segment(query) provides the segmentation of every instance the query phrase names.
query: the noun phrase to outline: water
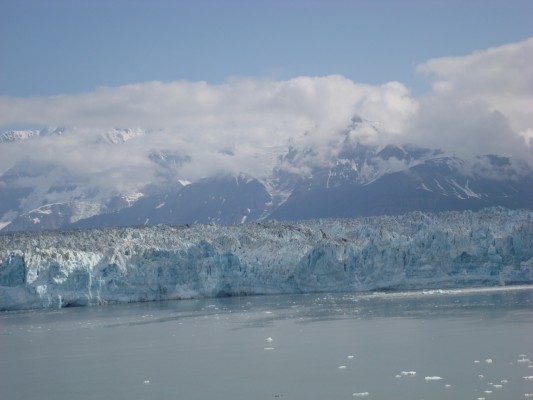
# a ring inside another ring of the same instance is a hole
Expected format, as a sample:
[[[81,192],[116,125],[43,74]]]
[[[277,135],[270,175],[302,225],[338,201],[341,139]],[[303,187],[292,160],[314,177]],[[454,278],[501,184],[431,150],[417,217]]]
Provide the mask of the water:
[[[0,399],[352,399],[362,397],[370,399],[520,399],[533,392],[533,380],[524,379],[533,373],[533,328],[533,287],[502,291],[418,292],[358,295],[326,294],[251,297],[139,304],[0,314]],[[426,380],[426,376],[443,378]]]

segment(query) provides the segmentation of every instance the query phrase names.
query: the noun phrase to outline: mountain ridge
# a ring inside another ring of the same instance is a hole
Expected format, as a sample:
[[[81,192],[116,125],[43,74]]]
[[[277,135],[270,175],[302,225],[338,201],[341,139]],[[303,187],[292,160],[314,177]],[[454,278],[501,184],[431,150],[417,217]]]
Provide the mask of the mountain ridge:
[[[322,218],[345,218],[389,214],[395,215],[417,210],[431,212],[459,210],[479,210],[487,207],[500,206],[513,209],[533,207],[533,170],[527,162],[499,155],[480,155],[464,158],[435,149],[424,148],[411,144],[371,144],[361,142],[354,133],[371,123],[355,118],[350,128],[331,137],[327,148],[315,147],[304,141],[298,144],[290,141],[287,145],[264,150],[256,159],[256,164],[263,164],[262,174],[222,171],[217,174],[190,181],[181,171],[194,158],[182,151],[147,149],[144,164],[153,169],[152,182],[142,184],[133,182],[128,190],[118,189],[107,183],[104,176],[94,183],[92,175],[77,175],[52,161],[45,163],[28,162],[12,166],[0,176],[0,227],[2,231],[35,230],[135,225],[212,223],[221,224],[244,223],[268,219],[291,220]],[[87,133],[68,128],[50,128],[42,131],[10,131],[0,136],[0,146],[7,147],[26,142],[38,143],[40,139],[55,140],[59,137],[63,140],[74,134],[87,135],[87,143],[105,149],[144,145],[152,133],[137,129],[113,129]],[[232,160],[238,156],[229,151],[224,155]]]

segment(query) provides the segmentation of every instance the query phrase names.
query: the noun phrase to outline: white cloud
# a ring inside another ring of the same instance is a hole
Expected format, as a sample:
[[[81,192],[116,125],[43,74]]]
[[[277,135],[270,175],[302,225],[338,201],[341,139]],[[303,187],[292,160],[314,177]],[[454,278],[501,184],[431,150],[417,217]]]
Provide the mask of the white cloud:
[[[313,126],[320,126],[324,129],[340,127],[348,121],[356,111],[364,111],[372,115],[390,111],[398,115],[391,123],[391,128],[395,129],[399,119],[406,111],[412,111],[413,105],[404,86],[394,82],[379,86],[361,85],[340,76],[333,75],[325,77],[300,77],[284,81],[248,78],[233,78],[220,85],[210,85],[204,82],[149,82],[113,88],[102,87],[90,93],[44,97],[18,98],[0,97],[0,105],[5,112],[0,116],[0,126],[14,124],[60,125],[93,127],[136,126],[151,129],[180,127],[194,130],[209,128],[237,130],[251,126],[257,129],[261,126],[271,129],[254,138],[261,141],[281,131],[303,131]]]
[[[417,67],[418,72],[428,75],[434,80],[432,93],[426,107],[421,110],[421,119],[427,118],[426,112],[441,115],[437,118],[442,121],[446,108],[460,110],[464,113],[472,113],[470,121],[465,120],[467,115],[450,116],[450,129],[468,128],[463,123],[472,125],[470,130],[463,130],[464,136],[474,136],[473,140],[467,137],[467,141],[477,142],[483,147],[487,147],[485,141],[494,141],[490,150],[497,152],[503,148],[509,152],[512,146],[521,145],[528,145],[532,135],[533,121],[533,48],[533,37],[524,41],[481,51],[462,57],[449,57],[432,59]],[[486,119],[485,123],[490,123],[495,117],[494,111],[499,117],[501,130],[499,134],[490,128],[476,125],[475,120]],[[509,124],[505,130],[501,125],[502,117]],[[517,140],[517,135],[521,137],[522,141]],[[458,122],[458,126],[453,125]]]
[[[268,175],[280,148],[294,147],[313,150],[306,154],[302,169],[311,162],[325,162],[338,149],[330,144],[340,142],[340,137],[356,114],[373,123],[379,130],[367,127],[351,132],[360,140],[373,143],[408,142],[429,147],[436,147],[461,155],[494,153],[524,157],[532,164],[533,112],[533,38],[522,42],[477,52],[466,56],[431,59],[416,69],[433,80],[433,90],[423,97],[413,98],[403,84],[396,82],[374,85],[360,84],[338,75],[322,77],[302,77],[281,81],[251,78],[231,78],[219,86],[203,82],[148,82],[116,87],[101,87],[90,93],[26,98],[0,97],[0,126],[19,124],[47,126],[69,126],[64,135],[3,145],[0,172],[15,164],[28,161],[45,164],[54,163],[58,168],[39,184],[43,186],[70,181],[87,181],[86,187],[103,187],[110,191],[134,191],[144,184],[168,178],[193,180],[223,172],[245,172],[258,176]],[[121,145],[104,144],[100,137],[114,127],[137,127],[147,132]],[[180,161],[164,168],[149,159],[153,152],[162,152]]]
[[[15,151],[4,163],[11,163],[23,153],[37,159],[55,160],[70,168],[96,174],[104,170],[106,165],[110,168],[146,167],[142,161],[148,151],[159,150],[171,151],[189,155],[192,161],[181,169],[188,179],[195,179],[224,170],[234,172],[245,170],[254,173],[266,173],[268,169],[260,159],[275,146],[285,146],[289,143],[317,148],[317,158],[324,157],[332,137],[347,127],[355,114],[364,114],[377,121],[383,115],[387,115],[380,126],[383,132],[399,133],[408,118],[416,109],[416,102],[409,97],[407,89],[399,83],[390,83],[379,86],[362,85],[340,76],[300,77],[284,81],[248,78],[233,78],[221,85],[210,85],[204,82],[150,82],[114,88],[100,88],[91,93],[31,98],[0,98],[0,108],[7,111],[0,116],[0,125],[18,124],[78,126],[76,133],[37,144],[47,148],[29,150],[30,143],[20,144],[20,151]],[[127,145],[127,149],[100,145],[92,140],[105,130],[115,126],[144,128],[152,132]]]

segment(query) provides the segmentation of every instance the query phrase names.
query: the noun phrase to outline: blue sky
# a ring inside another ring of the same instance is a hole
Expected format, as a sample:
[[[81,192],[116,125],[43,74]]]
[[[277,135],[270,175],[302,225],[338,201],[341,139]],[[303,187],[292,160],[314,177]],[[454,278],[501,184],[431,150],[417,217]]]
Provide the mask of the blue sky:
[[[403,83],[416,94],[428,89],[425,78],[415,72],[416,66],[434,57],[467,55],[475,51],[523,40],[533,36],[533,0],[449,0],[445,1],[411,0],[329,0],[213,1],[65,0],[0,0],[0,95],[28,97],[92,91],[99,86],[115,86],[150,81],[206,81],[212,84],[218,84],[233,76],[255,77],[282,80],[302,76],[323,76],[339,74],[355,82],[377,85],[395,80]]]
[[[158,176],[149,155],[163,153],[190,160],[175,173],[180,179],[193,180],[223,171],[268,176],[280,149],[295,148],[315,150],[302,166],[331,163],[347,129],[357,143],[379,145],[407,143],[441,150],[464,158],[491,153],[523,159],[533,167],[533,0],[353,0],[187,1],[149,0],[0,0],[0,131],[64,126],[66,134],[0,146],[0,172],[20,163],[55,164],[71,175],[113,188],[127,183],[132,191]],[[130,129],[125,146],[110,146],[100,140],[115,128]],[[354,116],[364,119],[364,127],[351,130]]]

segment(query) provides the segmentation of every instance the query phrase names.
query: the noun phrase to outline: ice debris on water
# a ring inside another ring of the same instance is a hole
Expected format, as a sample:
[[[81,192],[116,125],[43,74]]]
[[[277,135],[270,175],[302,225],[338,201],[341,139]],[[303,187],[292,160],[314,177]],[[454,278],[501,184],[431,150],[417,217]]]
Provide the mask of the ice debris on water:
[[[425,379],[427,381],[429,381],[442,380],[443,378],[439,376],[426,376]]]
[[[367,397],[371,394],[368,392],[361,392],[357,393],[353,393],[353,397]]]
[[[493,360],[489,358],[485,360],[485,363],[490,364],[494,363],[493,362]]]

